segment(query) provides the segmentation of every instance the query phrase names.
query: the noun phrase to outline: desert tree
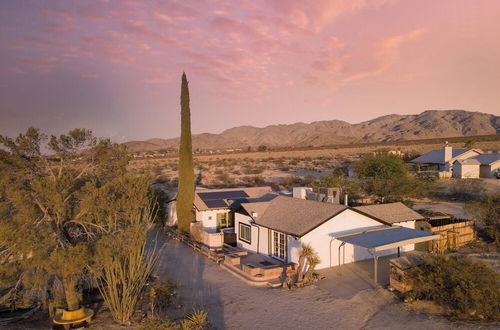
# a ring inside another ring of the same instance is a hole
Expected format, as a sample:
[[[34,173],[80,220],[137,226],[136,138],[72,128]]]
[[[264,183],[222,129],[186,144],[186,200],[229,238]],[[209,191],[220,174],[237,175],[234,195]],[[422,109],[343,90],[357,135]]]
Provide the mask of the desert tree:
[[[9,275],[16,277],[22,277],[26,285],[32,285],[44,292],[55,283],[62,283],[66,307],[70,310],[78,309],[81,300],[76,288],[86,272],[86,266],[93,261],[92,244],[104,232],[103,218],[112,223],[113,217],[109,211],[110,200],[102,202],[100,208],[96,207],[95,192],[125,174],[128,156],[124,147],[112,143],[108,140],[95,138],[90,130],[82,129],[75,129],[66,134],[48,137],[35,128],[31,128],[14,139],[0,135],[0,143],[4,149],[0,153],[0,244],[2,263],[0,267],[0,276]],[[138,197],[131,194],[132,200]]]
[[[467,202],[465,206],[465,211],[475,219],[481,223],[482,230],[490,240],[494,242],[498,246],[500,246],[500,195],[499,191],[494,193],[486,193],[481,195],[478,199]]]
[[[183,72],[181,86],[181,133],[179,153],[179,180],[177,197],[176,202],[176,207],[178,222],[178,226],[181,231],[189,232],[193,216],[194,186],[195,178],[194,173],[192,149],[190,102],[188,84],[185,72],[184,74]]]
[[[378,153],[366,155],[354,164],[356,175],[361,182],[361,185],[365,192],[376,197],[381,202],[400,202],[411,203],[408,198],[424,196],[432,187],[432,180],[418,179],[408,171],[406,165],[401,157],[388,153]]]

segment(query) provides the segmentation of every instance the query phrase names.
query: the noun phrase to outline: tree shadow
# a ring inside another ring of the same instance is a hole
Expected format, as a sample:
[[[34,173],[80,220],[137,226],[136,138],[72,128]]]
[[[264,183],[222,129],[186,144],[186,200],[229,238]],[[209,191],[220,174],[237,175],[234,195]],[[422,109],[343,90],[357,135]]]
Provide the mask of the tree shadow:
[[[160,252],[158,263],[154,273],[161,278],[165,276],[180,286],[178,292],[183,304],[184,311],[187,315],[195,309],[201,309],[208,312],[208,318],[211,328],[220,329],[224,329],[224,306],[221,300],[219,291],[209,280],[204,278],[208,266],[217,266],[201,254],[195,251],[186,245],[168,238],[163,230],[158,228],[156,233],[158,247],[163,245],[163,249]]]

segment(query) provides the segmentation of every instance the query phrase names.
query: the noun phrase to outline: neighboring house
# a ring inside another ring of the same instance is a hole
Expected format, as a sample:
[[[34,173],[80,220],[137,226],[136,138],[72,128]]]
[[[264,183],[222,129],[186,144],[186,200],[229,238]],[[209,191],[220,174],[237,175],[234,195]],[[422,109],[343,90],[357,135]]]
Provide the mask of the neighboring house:
[[[458,160],[472,158],[482,154],[482,150],[478,149],[455,149],[451,146],[445,145],[443,148],[435,150],[430,151],[423,155],[414,159],[410,160],[410,163],[416,164],[420,164],[429,169],[433,169],[439,172],[451,172],[453,168],[453,163]]]
[[[201,223],[204,230],[208,232],[219,232],[221,229],[234,227],[234,208],[240,204],[245,203],[263,201],[267,201],[272,199],[277,196],[273,191],[271,187],[246,187],[244,188],[235,188],[215,189],[197,188],[195,192],[194,204],[195,218],[197,223]]]
[[[479,161],[480,165],[480,177],[485,178],[491,178],[495,177],[495,173],[500,169],[500,153],[486,153],[488,154],[483,154],[475,157],[476,160]]]
[[[453,165],[453,177],[458,178],[479,178],[480,174],[480,162],[475,158],[468,159],[463,159],[455,161]]]
[[[479,149],[455,149],[451,146],[445,145],[443,148],[431,151],[408,162],[415,164],[420,164],[423,170],[435,170],[439,172],[445,172],[450,173],[453,169],[453,165],[456,161],[466,159],[472,158],[482,154],[484,152]]]
[[[282,261],[298,263],[302,243],[307,243],[317,252],[321,260],[316,269],[326,268],[341,264],[368,259],[374,257],[373,250],[353,244],[346,244],[339,239],[348,234],[362,234],[367,231],[392,229],[392,225],[399,224],[405,226],[400,231],[411,232],[410,234],[421,234],[413,228],[415,220],[424,218],[401,203],[386,204],[367,207],[351,208],[347,206],[282,196],[278,196],[271,201],[241,204],[239,209],[235,214],[235,229],[237,236],[237,246],[251,252],[268,255]],[[379,256],[398,253],[398,248],[393,248],[375,253]],[[410,240],[401,239],[402,244],[409,243],[402,248],[406,251],[411,250],[415,247]],[[387,235],[392,235],[387,231]]]

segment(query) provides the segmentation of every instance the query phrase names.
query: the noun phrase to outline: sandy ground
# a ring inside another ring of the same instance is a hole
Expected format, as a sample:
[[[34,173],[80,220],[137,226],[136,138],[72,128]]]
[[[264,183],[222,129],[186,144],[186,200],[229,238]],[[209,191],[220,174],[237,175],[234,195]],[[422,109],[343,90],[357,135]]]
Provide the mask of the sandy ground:
[[[465,203],[461,202],[436,201],[434,200],[426,199],[422,200],[416,201],[414,207],[412,208],[416,210],[423,209],[440,212],[451,215],[457,218],[470,219],[470,216],[465,213],[464,210]]]
[[[179,292],[187,309],[191,307],[201,307],[209,312],[209,320],[212,327],[218,329],[330,329],[334,328],[347,329],[427,329],[451,329],[482,328],[463,324],[452,323],[446,319],[407,311],[403,306],[391,293],[384,289],[365,289],[347,299],[335,295],[330,291],[315,285],[295,290],[263,288],[248,286],[229,273],[183,244],[167,239],[161,234],[158,238],[166,244],[160,258],[157,271],[160,275],[167,276],[181,285]]]

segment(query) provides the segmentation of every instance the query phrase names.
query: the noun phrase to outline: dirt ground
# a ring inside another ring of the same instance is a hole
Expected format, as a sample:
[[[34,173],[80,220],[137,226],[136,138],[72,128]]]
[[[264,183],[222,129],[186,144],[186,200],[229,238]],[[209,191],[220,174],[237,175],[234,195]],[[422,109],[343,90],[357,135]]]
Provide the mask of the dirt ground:
[[[158,273],[163,276],[167,276],[181,285],[179,292],[186,306],[200,307],[209,312],[209,320],[212,328],[219,329],[330,329],[334,328],[347,329],[417,329],[480,329],[484,327],[451,322],[445,318],[416,313],[405,309],[403,304],[391,293],[384,289],[366,289],[347,299],[336,296],[329,291],[314,285],[296,290],[263,288],[249,286],[204,257],[183,244],[162,237],[160,239],[166,243],[159,262]]]

